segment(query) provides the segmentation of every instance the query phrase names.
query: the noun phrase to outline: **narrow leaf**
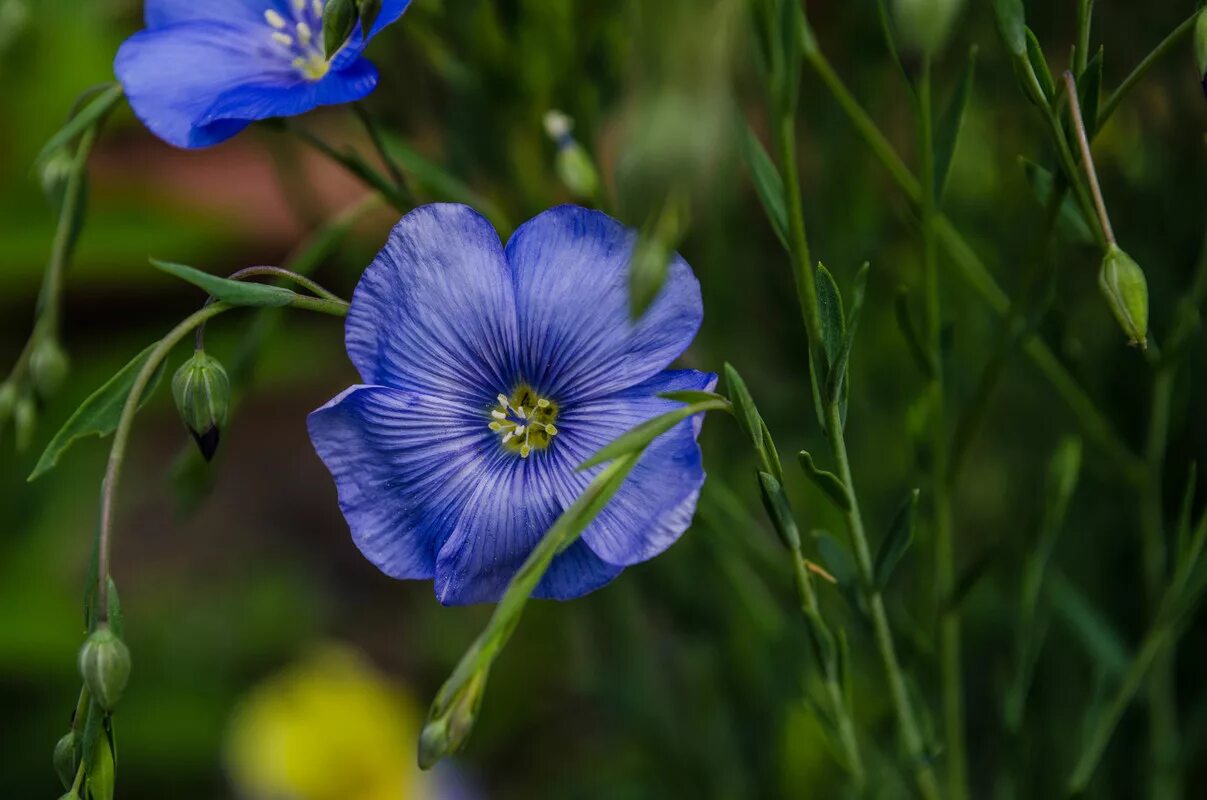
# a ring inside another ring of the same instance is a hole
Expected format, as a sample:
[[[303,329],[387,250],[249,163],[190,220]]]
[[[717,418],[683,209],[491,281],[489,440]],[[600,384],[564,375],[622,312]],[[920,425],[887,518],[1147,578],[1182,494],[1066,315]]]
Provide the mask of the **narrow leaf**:
[[[475,191],[445,168],[406,144],[402,139],[387,132],[382,132],[383,142],[388,154],[432,199],[464,203],[478,209],[502,232],[510,231],[512,227],[510,220],[497,203]]]
[[[699,413],[714,410],[732,412],[732,407],[727,400],[708,400],[664,413],[637,426],[623,434],[578,466],[578,470],[584,470],[628,454],[643,450],[655,439],[681,422]]]
[[[1088,63],[1084,72],[1077,78],[1078,96],[1087,137],[1092,142],[1098,130],[1098,118],[1103,77],[1103,50],[1101,47]]]
[[[977,49],[974,45],[970,50],[967,63],[958,86],[951,99],[937,130],[935,145],[935,187],[937,198],[941,204],[962,127],[974,84]]]
[[[851,305],[847,327],[842,346],[839,351],[834,365],[830,368],[827,383],[827,395],[830,402],[844,400],[849,387],[849,362],[866,294],[866,287],[870,265],[866,261],[856,274],[852,290]]]
[[[28,480],[35,480],[53,468],[67,449],[79,439],[92,435],[103,437],[112,433],[117,427],[121,412],[137,376],[157,346],[153,344],[140,353],[79,406],[46,447]],[[148,385],[140,402],[144,402],[153,394],[162,371],[162,364]]]
[[[761,456],[765,454],[764,439],[764,423],[744,380],[733,366],[726,362],[724,369],[727,385],[737,412],[736,417],[739,424],[751,439],[756,450]]]
[[[762,499],[767,512],[785,547],[795,554],[802,548],[799,530],[786,495],[780,482],[769,473],[759,471],[758,475]]]
[[[216,299],[234,306],[255,307],[282,307],[290,304],[296,296],[294,292],[286,288],[262,284],[230,280],[216,276],[188,266],[151,259],[152,265],[167,273],[198,286]]]
[[[876,556],[874,570],[877,587],[884,590],[893,572],[912,542],[913,538],[919,494],[918,490],[914,488],[899,509],[890,527],[889,533],[881,544]]]
[[[829,628],[819,614],[810,610],[805,610],[804,614],[814,655],[819,664],[823,666],[826,673],[831,674],[837,665],[837,647],[833,636]]]
[[[841,294],[833,275],[819,262],[816,269],[817,298],[822,330],[822,346],[827,359],[827,369],[835,362],[845,339],[846,327]]]
[[[910,354],[913,358],[923,376],[929,376],[935,371],[926,348],[922,345],[922,340],[909,306],[907,290],[901,286],[896,295],[894,301],[894,311],[899,330]]]
[[[1037,38],[1031,29],[1026,28],[1026,54],[1042,90],[1049,102],[1054,98],[1056,93],[1054,81],[1041,46]]]
[[[322,28],[325,54],[329,60],[344,44],[351,35],[358,21],[357,9],[354,0],[327,0],[323,15]]]
[[[120,84],[113,84],[99,93],[89,102],[46,142],[35,160],[35,165],[40,165],[56,152],[97,123],[111,111],[124,94]]]
[[[656,396],[661,398],[688,404],[712,401],[717,401],[728,402],[727,398],[714,392],[691,390],[681,390],[661,393]]]
[[[1095,242],[1094,236],[1079,207],[1070,195],[1066,192],[1058,213],[1057,228],[1063,238],[1070,242],[1089,245]],[[1042,167],[1020,156],[1019,161],[1034,195],[1041,207],[1047,208],[1051,200],[1055,185],[1052,174]]]
[[[849,511],[851,507],[849,495],[843,482],[834,474],[817,467],[811,454],[807,451],[801,450],[798,456],[799,463],[808,478],[842,511]]]
[[[774,231],[784,248],[788,250],[788,221],[783,182],[774,163],[753,130],[747,124],[742,141],[742,153],[761,204]]]
[[[1027,49],[1027,32],[1023,0],[993,0],[996,19],[1002,37],[1011,53],[1017,57],[1025,56]]]

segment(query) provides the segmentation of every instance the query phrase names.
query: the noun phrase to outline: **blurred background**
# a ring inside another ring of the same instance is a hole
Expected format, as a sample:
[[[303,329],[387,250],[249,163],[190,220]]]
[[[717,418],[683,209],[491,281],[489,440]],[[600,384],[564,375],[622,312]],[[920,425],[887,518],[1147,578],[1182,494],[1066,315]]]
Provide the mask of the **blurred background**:
[[[748,446],[728,419],[711,418],[702,434],[710,477],[694,527],[671,551],[574,604],[534,603],[496,669],[468,752],[431,776],[416,775],[413,744],[424,709],[491,609],[439,607],[429,584],[391,582],[352,547],[330,480],[306,438],[305,415],[354,380],[337,321],[297,314],[265,328],[261,348],[245,347],[252,314],[224,316],[209,331],[211,354],[246,364],[229,427],[209,469],[195,455],[163,387],[139,417],[120,502],[114,562],[135,669],[117,718],[119,798],[148,798],[697,798],[842,796],[843,779],[812,708],[816,686],[785,555],[763,519]],[[473,198],[502,232],[567,199],[542,117],[560,108],[604,173],[614,214],[639,226],[647,189],[686,179],[691,187],[691,227],[680,249],[702,280],[707,318],[689,364],[716,371],[728,360],[743,372],[784,454],[827,451],[812,416],[803,336],[787,261],[740,166],[740,119],[765,132],[765,90],[758,85],[746,10],[738,0],[420,0],[369,49],[383,76],[369,106],[414,150],[461,185],[425,188],[426,199]],[[210,151],[178,152],[151,137],[124,108],[111,119],[91,161],[91,206],[66,292],[64,342],[74,364],[66,388],[41,410],[32,447],[14,455],[10,431],[0,443],[0,774],[5,798],[57,797],[51,754],[77,697],[82,591],[107,445],[87,439],[39,482],[24,482],[43,446],[84,397],[202,301],[198,291],[150,269],[149,255],[225,274],[248,265],[281,263],[321,222],[362,202],[361,185],[277,131],[256,128]],[[959,480],[955,503],[958,558],[964,583],[968,727],[975,796],[993,796],[1004,767],[1015,766],[1024,796],[1047,796],[1072,764],[1089,709],[1115,684],[1146,625],[1136,504],[1092,445],[1059,543],[1024,735],[1008,734],[1002,710],[1012,670],[1020,566],[1037,534],[1046,461],[1075,422],[1026,360],[1011,356]],[[894,294],[920,282],[912,211],[806,67],[800,113],[802,174],[813,249],[847,292],[858,265],[872,262],[869,296],[854,357],[849,423],[853,462],[873,540],[880,540],[903,496],[923,482],[912,443],[921,379],[893,319]],[[83,89],[112,79],[112,54],[141,24],[141,4],[132,0],[0,0],[0,372],[16,359],[30,326],[55,219],[30,164]],[[1158,65],[1103,131],[1094,149],[1118,237],[1148,273],[1155,330],[1162,331],[1201,254],[1207,199],[1207,107],[1188,41]],[[1049,159],[1040,120],[1018,92],[986,3],[970,3],[935,74],[940,105],[955,88],[971,45],[980,47],[976,83],[945,206],[1006,289],[1015,291],[1042,214],[1017,159]],[[1051,252],[1051,303],[1040,330],[1130,443],[1142,447],[1151,373],[1123,340],[1097,290],[1095,250],[1064,239]],[[808,7],[822,49],[912,164],[911,97],[884,45],[872,0],[813,0]],[[851,640],[854,702],[871,768],[885,775],[884,797],[902,796],[893,718],[869,632],[832,588],[822,602]],[[938,719],[926,530],[921,532],[888,593],[913,691]],[[1113,88],[1145,53],[1194,10],[1190,0],[1100,4],[1093,39],[1105,46],[1105,86]],[[996,320],[943,263],[952,406],[962,408],[1001,338]],[[1174,402],[1166,506],[1174,514],[1191,463],[1205,452],[1204,349],[1198,336]],[[1183,759],[1201,786],[1207,735],[1207,629],[1199,619],[1179,650]],[[1142,703],[1127,713],[1091,791],[1095,797],[1139,797],[1148,744]],[[320,282],[346,297],[398,215],[378,209],[366,212],[315,273]],[[1029,18],[1054,65],[1066,63],[1077,16],[1072,2],[1030,3]],[[789,465],[790,488],[805,530],[843,530],[827,502]],[[348,109],[328,109],[304,120],[332,140],[366,146]]]

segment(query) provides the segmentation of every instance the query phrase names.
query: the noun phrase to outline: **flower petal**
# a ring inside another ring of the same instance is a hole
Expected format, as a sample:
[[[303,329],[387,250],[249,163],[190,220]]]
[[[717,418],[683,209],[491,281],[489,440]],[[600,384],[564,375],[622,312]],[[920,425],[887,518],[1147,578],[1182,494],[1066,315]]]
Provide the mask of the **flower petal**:
[[[487,461],[476,490],[464,500],[463,512],[440,552],[436,564],[435,589],[437,597],[445,606],[498,601],[525,560],[568,504],[559,502],[554,486],[558,474],[566,467],[547,450],[523,459],[497,445]],[[623,567],[608,565],[579,540],[555,558],[532,595],[562,600],[575,598],[603,586],[618,574]]]
[[[498,446],[484,422],[411,393],[378,386],[353,386],[308,417],[308,429],[315,448],[335,479],[341,508],[362,553],[383,572],[395,578],[432,578],[437,555],[461,510],[461,498],[479,484],[483,445]]]
[[[365,382],[392,386],[486,411],[499,392],[510,393],[516,381],[516,320],[513,288],[499,239],[488,221],[465,205],[438,204],[420,207],[405,216],[392,231],[384,249],[365,272],[354,293],[346,328],[347,351]]]
[[[622,487],[594,523],[585,530],[582,539],[604,562],[625,566],[648,560],[670,547],[689,526],[705,476],[700,449],[696,440],[704,415],[696,415],[659,437],[651,444]],[[681,390],[712,391],[718,378],[713,374],[685,370],[664,372],[645,382],[602,399],[586,401],[566,408],[559,422],[560,432],[553,446],[569,461],[577,465],[629,429],[683,404],[657,397],[659,393]],[[560,488],[563,501],[577,494],[598,468],[577,474]]]
[[[286,86],[298,82],[300,76],[284,60],[255,44],[248,26],[208,22],[179,24],[135,34],[122,45],[115,60],[114,68],[135,113],[152,132],[172,145],[189,148],[206,146],[229,138],[247,125],[248,117],[232,117],[207,123],[203,120],[221,95],[252,83]]]
[[[240,21],[264,23],[264,11],[271,7],[288,17],[286,2],[270,0],[146,0],[144,15],[147,28],[157,28],[182,22],[199,21],[235,22]]]
[[[410,5],[411,0],[383,0],[381,11],[368,35],[364,36],[358,27],[343,48],[336,54],[331,63],[333,70],[342,70],[359,56],[365,49],[368,43],[386,27],[398,20]]]
[[[361,99],[369,94],[376,88],[378,77],[377,69],[366,59],[360,58],[341,71],[331,71],[318,81],[297,80],[287,83],[240,86],[222,93],[198,121],[205,128],[222,120],[258,120],[299,115],[320,106],[341,104]]]
[[[506,252],[514,276],[523,357],[522,372],[534,387],[564,403],[583,398],[609,395],[658,374],[688,347],[700,326],[703,312],[699,285],[689,266],[677,255],[671,260],[665,285],[651,307],[636,324],[629,317],[628,267],[637,235],[603,213],[572,206],[561,206],[543,213],[521,226],[508,242]]]

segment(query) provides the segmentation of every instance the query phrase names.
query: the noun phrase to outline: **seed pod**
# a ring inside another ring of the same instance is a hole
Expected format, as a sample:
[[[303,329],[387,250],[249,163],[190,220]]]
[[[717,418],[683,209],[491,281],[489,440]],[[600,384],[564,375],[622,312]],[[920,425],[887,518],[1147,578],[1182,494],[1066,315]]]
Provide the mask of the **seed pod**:
[[[70,731],[59,740],[54,749],[53,762],[55,770],[65,789],[70,789],[73,785],[78,766],[78,737],[75,731]]]
[[[79,656],[79,668],[85,684],[100,707],[109,713],[115,708],[128,682],[131,666],[129,650],[123,642],[105,625],[92,632],[81,648]]]
[[[211,460],[219,442],[220,430],[226,424],[229,407],[230,388],[228,376],[220,363],[198,349],[189,361],[185,362],[174,375],[172,383],[173,396],[182,420],[194,438],[206,461]]]
[[[44,399],[54,395],[62,385],[69,371],[69,361],[63,349],[55,338],[42,338],[31,355],[30,370],[36,387],[40,396]]]
[[[1113,313],[1132,344],[1145,348],[1147,344],[1148,314],[1148,291],[1145,275],[1137,263],[1116,245],[1111,245],[1102,262],[1099,277],[1099,285]]]

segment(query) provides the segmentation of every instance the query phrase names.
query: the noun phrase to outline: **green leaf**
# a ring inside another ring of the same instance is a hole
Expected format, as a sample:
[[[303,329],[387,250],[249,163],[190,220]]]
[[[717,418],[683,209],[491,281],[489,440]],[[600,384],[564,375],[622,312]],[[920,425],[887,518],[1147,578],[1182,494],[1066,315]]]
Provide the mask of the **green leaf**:
[[[845,406],[846,395],[849,390],[849,362],[866,294],[866,287],[870,265],[866,261],[856,274],[852,291],[850,312],[844,339],[835,361],[829,371],[827,382],[827,397],[830,402],[843,402]]]
[[[805,609],[804,614],[814,655],[819,664],[823,666],[826,673],[832,673],[837,665],[838,652],[834,637],[825,622],[819,614],[811,610]]]
[[[1057,221],[1057,228],[1061,236],[1070,242],[1089,245],[1095,244],[1095,238],[1080,208],[1069,193],[1065,191]],[[1042,208],[1047,208],[1051,201],[1054,188],[1054,180],[1052,174],[1042,167],[1020,156],[1019,161],[1034,195]]]
[[[1027,53],[1027,30],[1023,0],[993,0],[996,20],[1002,37],[1007,47],[1014,56],[1021,57]]]
[[[778,457],[772,458],[766,444],[770,439],[764,422],[756,406],[744,380],[731,364],[725,363],[724,368],[726,382],[736,410],[736,417],[740,427],[750,437],[756,452],[759,456],[764,470],[773,473],[782,483],[782,469],[778,465]]]
[[[894,299],[894,311],[899,330],[909,352],[923,376],[932,376],[934,368],[927,350],[923,345],[921,336],[909,306],[908,290],[904,287],[900,287]]]
[[[362,31],[364,36],[368,37],[382,10],[382,0],[358,0],[359,10],[359,17]]]
[[[688,404],[713,401],[717,401],[728,402],[728,399],[721,395],[714,392],[693,390],[681,390],[659,393],[657,396],[661,398]]]
[[[882,590],[886,587],[896,567],[912,543],[916,519],[919,490],[913,489],[899,509],[890,527],[888,534],[882,543],[876,555],[874,571],[877,588]]]
[[[742,142],[742,155],[765,213],[775,233],[785,250],[789,249],[788,240],[788,219],[783,182],[774,163],[751,127],[746,125]]]
[[[1098,130],[1098,118],[1103,76],[1103,50],[1101,47],[1087,64],[1085,70],[1077,80],[1078,96],[1087,137],[1092,142]]]
[[[1189,552],[1188,548],[1191,537],[1193,506],[1197,488],[1197,462],[1192,462],[1189,466],[1186,486],[1184,490],[1177,520],[1177,550],[1179,563],[1185,561]]]
[[[758,474],[762,499],[767,512],[785,547],[796,554],[801,550],[801,541],[798,528],[787,497],[780,482],[773,476],[765,471]]]
[[[827,370],[836,360],[845,340],[846,327],[841,294],[833,276],[823,264],[818,263],[816,270],[817,297],[822,333],[822,345],[827,361]]]
[[[1069,581],[1060,573],[1054,572],[1047,581],[1048,593],[1056,610],[1064,620],[1069,634],[1081,643],[1093,664],[1102,670],[1107,677],[1117,680],[1123,676],[1131,660],[1131,656],[1123,638],[1114,628],[1106,616],[1100,611]]]
[[[115,771],[114,756],[109,739],[105,736],[98,736],[93,755],[86,770],[87,795],[88,800],[114,800]]]
[[[46,142],[35,160],[35,166],[42,164],[52,155],[101,120],[112,110],[123,95],[123,90],[120,84],[115,84],[109,86],[98,94],[89,102]]]
[[[967,63],[958,86],[950,101],[936,132],[935,149],[935,188],[937,199],[941,203],[962,127],[974,84],[977,49],[974,45],[970,50]]]
[[[1054,99],[1056,92],[1053,79],[1040,43],[1031,29],[1026,28],[1026,52],[1028,60],[1046,98],[1050,102]]]
[[[352,34],[358,20],[356,5],[354,0],[327,0],[323,15],[322,25],[325,56],[329,59],[340,49]]]
[[[577,469],[581,471],[628,454],[642,451],[659,436],[668,431],[682,421],[700,413],[712,410],[732,412],[732,405],[724,399],[696,403],[665,413],[643,423],[626,432],[579,465]]]
[[[188,266],[151,259],[152,265],[167,273],[198,286],[216,299],[234,306],[251,307],[282,307],[290,304],[297,295],[291,290],[281,287],[249,282],[237,281],[219,277]]]
[[[851,509],[850,499],[846,488],[842,481],[834,474],[817,467],[812,456],[808,451],[802,450],[798,455],[799,462],[806,475],[836,506],[840,510],[845,512]]]
[[[67,449],[79,439],[92,435],[103,437],[112,433],[118,425],[123,407],[138,374],[150,357],[157,344],[153,344],[139,354],[82,403],[48,444],[27,481],[35,480],[53,468]],[[144,403],[153,394],[164,368],[161,363],[148,385],[139,403]]]

